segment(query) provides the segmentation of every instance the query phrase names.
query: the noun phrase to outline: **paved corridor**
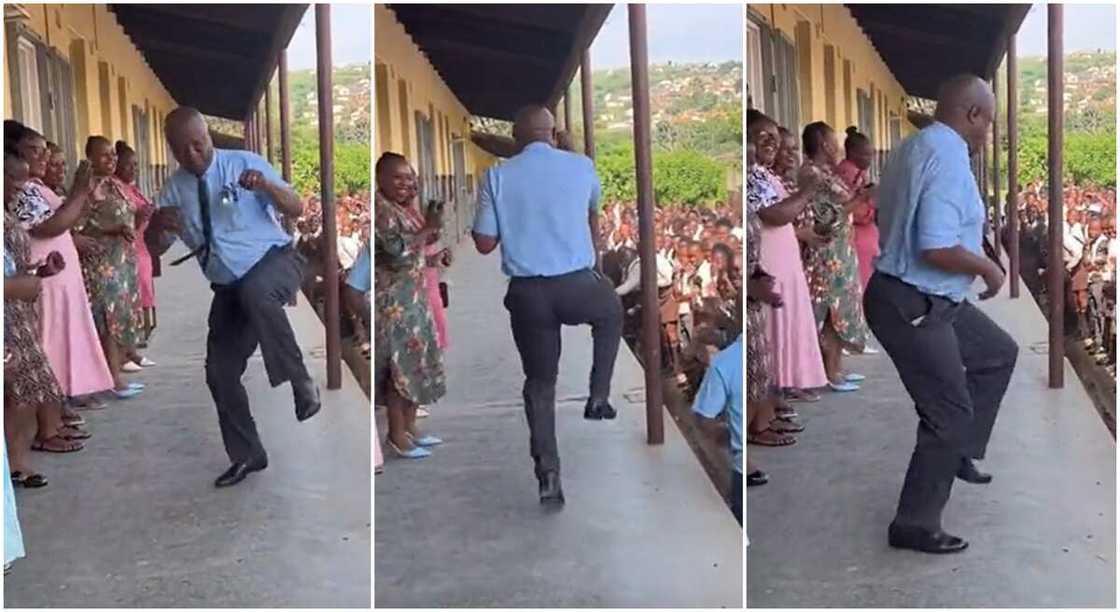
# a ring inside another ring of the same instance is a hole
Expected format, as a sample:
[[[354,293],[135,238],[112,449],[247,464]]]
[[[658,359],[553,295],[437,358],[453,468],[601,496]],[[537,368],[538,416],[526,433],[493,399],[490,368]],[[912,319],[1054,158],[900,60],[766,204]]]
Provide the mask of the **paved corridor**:
[[[1068,363],[1063,391],[1047,389],[1046,323],[1028,294],[1014,302],[1003,295],[982,307],[1021,344],[1018,368],[995,428],[984,470],[994,473],[994,482],[983,487],[956,481],[944,519],[945,530],[970,540],[970,549],[959,555],[933,556],[888,548],[886,538],[913,445],[917,418],[893,366],[885,355],[848,358],[849,368],[869,377],[861,393],[828,395],[819,404],[796,404],[807,429],[794,447],[774,449],[749,446],[750,458],[771,475],[771,484],[749,490],[747,497],[749,607],[1064,607],[1114,607],[1116,588],[1115,443]]]
[[[28,554],[5,580],[5,604],[10,607],[368,607],[370,600],[370,458],[368,401],[344,366],[344,389],[326,392],[322,327],[304,301],[289,312],[309,364],[323,388],[323,411],[302,425],[295,420],[290,386],[269,389],[259,353],[249,362],[245,383],[270,461],[268,469],[229,489],[216,490],[211,483],[228,465],[219,434],[217,416],[202,375],[206,319],[211,293],[194,262],[177,267],[164,266],[164,277],[155,279],[160,323],[147,354],[159,364],[131,378],[147,384],[146,392],[136,399],[112,403],[106,411],[84,413],[94,435],[83,452],[70,455],[34,454],[34,461],[51,481],[45,489],[16,492]]]
[[[560,373],[557,425],[567,506],[558,512],[544,512],[539,505],[521,396],[522,373],[502,303],[506,281],[499,271],[497,254],[484,258],[467,248],[461,249],[451,275],[449,322],[451,347],[446,355],[449,394],[420,425],[447,440],[430,458],[417,461],[388,458],[383,474],[376,477],[376,604],[380,607],[736,607],[742,606],[742,532],[669,416],[665,416],[665,446],[646,445],[642,371],[624,344],[615,374],[612,401],[621,414],[616,421],[589,422],[582,419],[591,355],[590,327],[566,328]],[[383,410],[379,410],[379,431],[386,432]]]

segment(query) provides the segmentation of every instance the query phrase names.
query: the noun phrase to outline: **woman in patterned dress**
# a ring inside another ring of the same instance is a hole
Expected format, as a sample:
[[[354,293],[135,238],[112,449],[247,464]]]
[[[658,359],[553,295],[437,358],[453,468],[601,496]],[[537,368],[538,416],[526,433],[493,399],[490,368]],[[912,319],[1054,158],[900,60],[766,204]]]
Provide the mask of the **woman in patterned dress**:
[[[780,307],[768,309],[764,330],[769,348],[769,385],[776,390],[786,388],[811,389],[827,385],[815,331],[810,295],[801,264],[799,250],[792,223],[808,203],[807,194],[816,186],[816,176],[805,175],[798,191],[792,194],[786,192],[780,180],[772,171],[778,153],[780,140],[778,127],[771,119],[756,111],[748,112],[748,136],[755,152],[755,163],[750,165],[745,188],[747,218],[756,217],[760,227],[756,234],[758,242],[758,264],[767,274],[767,279],[753,279],[752,286],[763,281],[780,300]],[[748,429],[748,443],[772,446],[788,445],[797,441],[787,433],[799,431],[801,426],[787,421],[759,417],[757,430]],[[758,295],[755,287],[748,287],[748,296]],[[775,394],[767,404],[778,401]]]
[[[115,176],[117,157],[112,143],[104,137],[94,136],[87,141],[86,152],[94,176],[89,203],[79,222],[79,233],[95,240],[99,247],[98,252],[81,253],[82,271],[99,335],[113,381],[113,391],[119,400],[134,397],[142,391],[142,385],[125,383],[120,374],[129,352],[134,350],[140,339],[142,314],[138,282],[137,256],[134,245],[136,212],[124,192],[124,186]]]
[[[142,348],[147,345],[155,326],[155,305],[153,267],[153,261],[144,236],[156,207],[141,191],[137,185],[138,159],[136,151],[123,141],[118,141],[115,146],[117,157],[117,167],[115,175],[120,182],[123,194],[128,198],[136,218],[133,245],[136,254],[137,280],[142,311],[142,331],[141,340],[137,348]],[[153,362],[133,351],[128,357],[134,366],[143,367],[155,366]],[[138,371],[138,367],[126,368],[130,371]]]
[[[13,212],[19,197],[24,194],[29,176],[28,164],[9,150],[4,156],[4,253],[14,269],[5,279],[4,314],[5,325],[4,350],[14,361],[5,368],[4,387],[4,430],[13,484],[38,488],[46,484],[45,478],[31,470],[27,458],[29,449],[51,452],[66,453],[82,450],[83,444],[78,440],[89,437],[88,433],[63,423],[62,412],[63,394],[37,339],[38,321],[36,306],[42,278],[53,276],[65,265],[60,254],[53,251],[42,263],[32,264],[30,257],[30,238]]]
[[[112,388],[112,379],[102,351],[83,280],[79,257],[71,230],[80,218],[88,197],[90,174],[88,166],[80,167],[75,174],[71,196],[61,196],[52,184],[57,184],[59,174],[65,174],[65,161],[52,153],[51,146],[40,133],[25,127],[14,144],[18,155],[28,163],[30,178],[16,205],[15,214],[31,238],[31,259],[37,262],[57,250],[66,264],[58,274],[43,281],[38,301],[39,325],[39,343],[65,396],[71,397],[71,407],[64,406],[64,417],[70,424],[84,421],[72,408],[104,408],[95,395]]]
[[[862,293],[852,235],[851,212],[865,201],[866,191],[852,191],[837,171],[841,151],[834,130],[824,122],[815,122],[805,127],[802,140],[806,161],[801,172],[815,174],[820,177],[820,182],[810,195],[810,204],[799,226],[799,238],[803,245],[802,256],[813,299],[813,310],[820,336],[821,350],[830,387],[837,392],[857,391],[864,376],[846,373],[842,370],[842,355],[844,348],[853,353],[862,353],[869,333],[862,309]]]
[[[420,434],[415,424],[418,406],[434,404],[446,394],[446,388],[441,351],[438,345],[425,279],[426,247],[438,240],[440,229],[439,211],[435,207],[422,214],[416,196],[412,169],[404,157],[394,153],[386,153],[376,163],[377,189],[375,195],[374,268],[375,284],[374,309],[376,313],[374,357],[374,402],[387,408],[389,430],[386,445],[398,455],[407,458],[422,458],[430,455],[428,448],[442,443],[438,437]]]

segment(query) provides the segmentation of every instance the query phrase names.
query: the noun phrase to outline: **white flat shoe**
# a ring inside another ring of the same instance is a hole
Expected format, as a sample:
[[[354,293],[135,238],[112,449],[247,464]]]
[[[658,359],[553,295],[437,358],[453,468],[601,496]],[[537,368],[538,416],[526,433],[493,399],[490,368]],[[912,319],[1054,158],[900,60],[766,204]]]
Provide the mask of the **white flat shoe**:
[[[145,367],[152,367],[157,365],[156,363],[145,356],[141,361],[140,366]]]
[[[134,373],[139,372],[142,370],[141,366],[132,361],[127,361],[121,368],[122,371],[128,373]]]

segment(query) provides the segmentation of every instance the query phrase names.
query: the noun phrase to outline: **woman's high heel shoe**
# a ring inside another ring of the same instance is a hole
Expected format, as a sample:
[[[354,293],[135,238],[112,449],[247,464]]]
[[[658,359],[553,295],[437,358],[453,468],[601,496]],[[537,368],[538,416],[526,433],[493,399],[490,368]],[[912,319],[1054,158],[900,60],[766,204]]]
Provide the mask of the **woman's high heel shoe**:
[[[432,452],[423,448],[416,446],[406,451],[401,450],[392,440],[388,439],[386,441],[386,445],[399,457],[410,459],[419,459],[429,457]]]
[[[413,443],[415,445],[419,447],[430,447],[437,446],[443,443],[443,440],[433,435],[427,434],[421,436],[417,438],[411,434],[407,434],[409,438]]]

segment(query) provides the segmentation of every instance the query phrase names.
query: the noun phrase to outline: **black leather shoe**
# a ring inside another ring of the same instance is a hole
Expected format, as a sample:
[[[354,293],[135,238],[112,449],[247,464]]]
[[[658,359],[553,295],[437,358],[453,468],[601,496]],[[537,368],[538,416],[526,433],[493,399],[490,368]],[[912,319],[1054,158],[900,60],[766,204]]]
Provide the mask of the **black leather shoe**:
[[[547,471],[538,477],[539,485],[540,503],[544,505],[551,505],[560,506],[564,505],[565,501],[559,474],[557,471]]]
[[[892,523],[888,532],[888,542],[891,547],[935,554],[946,554],[964,551],[968,546],[968,542],[959,537],[950,535],[942,531],[933,532],[919,527],[902,527]]]
[[[215,484],[216,487],[227,487],[235,485],[244,480],[250,473],[263,470],[267,467],[267,459],[246,462],[237,462],[231,465],[229,469],[216,479]]]
[[[319,412],[321,404],[318,386],[309,378],[304,381],[297,383],[293,381],[292,385],[295,402],[295,413],[298,421],[302,422],[307,420]]]
[[[964,458],[956,475],[961,480],[974,484],[986,484],[992,482],[992,475],[979,471],[972,459]]]
[[[588,420],[603,420],[601,419],[612,420],[617,416],[616,410],[612,407],[608,401],[599,401],[589,400],[585,406],[584,418]]]

